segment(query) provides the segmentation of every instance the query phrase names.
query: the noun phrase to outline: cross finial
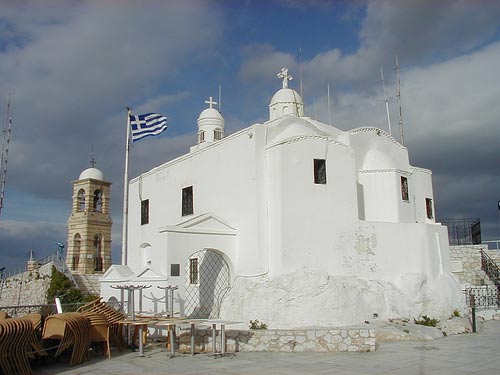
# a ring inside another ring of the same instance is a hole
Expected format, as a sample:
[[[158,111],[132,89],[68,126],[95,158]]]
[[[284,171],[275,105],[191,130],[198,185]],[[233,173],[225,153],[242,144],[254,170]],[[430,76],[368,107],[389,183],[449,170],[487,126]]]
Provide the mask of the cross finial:
[[[293,77],[292,76],[288,74],[288,69],[285,67],[283,67],[279,73],[277,75],[278,78],[282,78],[283,80],[283,89],[289,88],[288,87],[288,81],[293,79]]]
[[[91,153],[91,161],[90,159],[91,167],[94,168],[95,168],[96,162],[94,156],[93,150],[93,146],[92,144]]]
[[[212,100],[213,99],[211,95],[209,98],[210,99],[204,102],[207,104],[209,104],[209,108],[212,108],[213,104],[214,105],[218,103]]]

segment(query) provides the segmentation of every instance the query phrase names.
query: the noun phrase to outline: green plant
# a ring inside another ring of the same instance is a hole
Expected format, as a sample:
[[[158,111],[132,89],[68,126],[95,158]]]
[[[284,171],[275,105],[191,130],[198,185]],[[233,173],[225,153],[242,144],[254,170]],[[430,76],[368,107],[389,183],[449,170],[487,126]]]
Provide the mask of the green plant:
[[[267,325],[264,323],[257,320],[250,320],[250,323],[249,328],[252,330],[265,330],[267,329]]]
[[[418,320],[414,318],[414,323],[420,325],[435,327],[439,322],[439,320],[434,318],[431,318],[425,315],[418,319]]]
[[[453,317],[461,317],[460,311],[457,309],[456,308],[453,312],[452,318]]]
[[[82,302],[84,297],[82,292],[78,289],[74,287],[70,279],[53,267],[52,270],[52,275],[49,287],[47,291],[47,303],[53,303],[55,298],[59,297],[62,303],[77,303]]]

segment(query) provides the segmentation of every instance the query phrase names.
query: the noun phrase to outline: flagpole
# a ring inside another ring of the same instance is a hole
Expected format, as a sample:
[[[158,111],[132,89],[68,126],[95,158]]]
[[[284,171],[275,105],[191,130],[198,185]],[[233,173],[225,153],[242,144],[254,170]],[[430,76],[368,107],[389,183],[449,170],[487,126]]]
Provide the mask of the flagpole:
[[[123,212],[123,217],[122,240],[122,258],[121,265],[127,265],[127,247],[128,213],[128,200],[129,186],[128,181],[129,159],[130,137],[130,109],[131,108],[127,107],[126,135],[125,160],[124,185]]]

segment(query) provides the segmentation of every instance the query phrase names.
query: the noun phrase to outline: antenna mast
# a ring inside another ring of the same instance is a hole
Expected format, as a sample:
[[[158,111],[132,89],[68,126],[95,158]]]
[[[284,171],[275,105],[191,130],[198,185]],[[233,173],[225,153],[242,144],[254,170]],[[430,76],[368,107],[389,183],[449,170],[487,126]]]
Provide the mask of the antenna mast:
[[[7,169],[8,153],[10,138],[12,119],[10,115],[10,100],[11,96],[9,92],[7,108],[3,130],[3,140],[1,154],[1,174],[2,172],[1,181],[0,206],[0,213],[3,206],[3,203],[5,192]]]
[[[400,129],[401,143],[404,146],[403,122],[402,115],[401,97],[400,92],[400,81],[399,66],[398,55],[396,52],[396,66],[395,71],[396,69],[397,85],[397,97],[399,108],[399,121],[398,121]]]
[[[388,126],[389,133],[392,137],[391,125],[389,109],[388,98],[385,83],[384,79],[382,66],[381,65],[380,70],[382,83],[384,92],[386,109]]]
[[[328,82],[327,86],[327,90],[328,108],[328,118],[329,124],[331,127],[331,113],[330,96],[330,85]]]
[[[304,100],[303,93],[302,74],[302,48],[299,48],[299,65],[300,83],[300,95],[302,99],[303,100]]]
[[[221,84],[219,84],[219,97],[218,104],[219,112],[222,113],[222,109],[221,105],[222,101],[221,94]]]

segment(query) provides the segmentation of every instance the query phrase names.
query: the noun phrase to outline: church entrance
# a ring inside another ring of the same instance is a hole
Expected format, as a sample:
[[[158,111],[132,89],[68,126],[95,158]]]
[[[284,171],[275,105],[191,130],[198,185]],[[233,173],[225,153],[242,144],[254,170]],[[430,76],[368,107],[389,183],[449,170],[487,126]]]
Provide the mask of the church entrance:
[[[185,268],[186,281],[185,300],[185,315],[191,318],[218,318],[222,299],[230,287],[229,281],[230,277],[229,266],[221,254],[215,250],[205,249],[192,254],[187,261]]]

